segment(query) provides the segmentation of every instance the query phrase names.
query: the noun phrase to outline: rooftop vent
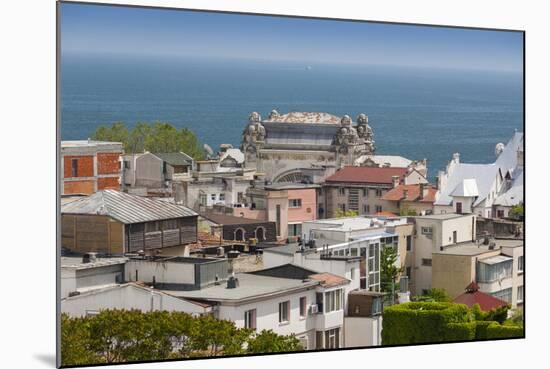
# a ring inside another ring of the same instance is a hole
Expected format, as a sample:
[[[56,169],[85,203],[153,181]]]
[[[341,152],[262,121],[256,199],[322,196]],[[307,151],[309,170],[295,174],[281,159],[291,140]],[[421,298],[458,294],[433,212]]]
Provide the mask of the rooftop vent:
[[[97,253],[93,252],[89,252],[89,253],[84,254],[82,259],[82,263],[93,263],[97,261]]]
[[[488,248],[490,250],[494,250],[496,247],[496,243],[494,242],[490,242]]]
[[[237,278],[232,275],[231,275],[227,281],[227,288],[230,289],[238,288],[239,284],[238,278]]]

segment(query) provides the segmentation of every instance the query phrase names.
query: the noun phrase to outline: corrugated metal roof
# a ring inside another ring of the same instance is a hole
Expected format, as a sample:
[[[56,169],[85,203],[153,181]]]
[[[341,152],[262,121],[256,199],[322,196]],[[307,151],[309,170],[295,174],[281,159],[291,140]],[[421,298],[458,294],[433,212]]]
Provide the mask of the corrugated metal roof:
[[[194,216],[199,215],[192,210],[184,206],[169,203],[164,201],[156,200],[113,190],[105,190],[94,193],[90,196],[70,203],[62,206],[61,212],[64,214],[86,214],[105,215],[117,220],[125,224],[139,223],[160,220]]]

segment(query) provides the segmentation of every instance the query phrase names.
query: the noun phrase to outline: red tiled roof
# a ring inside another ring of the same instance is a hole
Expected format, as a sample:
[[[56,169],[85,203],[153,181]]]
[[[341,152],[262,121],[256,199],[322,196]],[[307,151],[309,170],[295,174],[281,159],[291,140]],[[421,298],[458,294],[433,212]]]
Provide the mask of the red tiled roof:
[[[324,273],[314,274],[309,276],[309,278],[322,282],[322,286],[325,287],[332,287],[344,284],[349,283],[349,280],[340,276],[335,275],[331,273],[326,272]]]
[[[464,304],[470,307],[478,303],[482,311],[489,311],[499,307],[508,305],[508,303],[491,295],[485,293],[478,290],[479,289],[478,285],[474,281],[466,288],[466,292],[454,299],[454,302],[457,303]]]
[[[400,185],[390,190],[383,195],[382,199],[390,201],[408,201],[425,202],[432,203],[435,201],[435,197],[437,190],[433,187],[429,185],[425,185],[427,189],[427,193],[422,200],[420,197],[420,184],[414,184],[410,185]],[[405,189],[407,192],[407,196],[408,197],[404,198]]]
[[[376,212],[375,216],[386,217],[397,217],[398,215],[392,212],[386,211]]]
[[[349,166],[341,169],[331,176],[326,179],[326,182],[345,182],[362,183],[385,184],[393,184],[392,176],[400,176],[400,182],[402,182],[409,169],[405,168],[385,167],[361,167]]]

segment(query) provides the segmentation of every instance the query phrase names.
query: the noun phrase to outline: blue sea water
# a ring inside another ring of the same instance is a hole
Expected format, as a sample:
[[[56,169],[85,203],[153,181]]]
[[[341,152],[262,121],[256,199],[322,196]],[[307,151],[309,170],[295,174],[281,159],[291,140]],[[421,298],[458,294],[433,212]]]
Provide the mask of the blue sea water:
[[[412,159],[428,158],[429,176],[432,181],[439,170],[443,169],[454,152],[460,152],[462,162],[493,162],[495,143],[508,141],[515,129],[523,130],[523,88],[522,75],[509,72],[432,69],[405,67],[315,64],[305,65],[300,63],[233,60],[201,60],[137,58],[105,56],[63,55],[61,65],[61,139],[86,139],[101,125],[122,121],[131,127],[138,122],[167,121],[178,127],[186,127],[194,131],[202,142],[207,143],[215,149],[222,143],[230,143],[238,147],[249,113],[257,110],[264,118],[273,108],[282,113],[293,111],[323,111],[338,115],[348,114],[354,118],[362,111],[367,114],[374,133],[378,154],[399,155]]]

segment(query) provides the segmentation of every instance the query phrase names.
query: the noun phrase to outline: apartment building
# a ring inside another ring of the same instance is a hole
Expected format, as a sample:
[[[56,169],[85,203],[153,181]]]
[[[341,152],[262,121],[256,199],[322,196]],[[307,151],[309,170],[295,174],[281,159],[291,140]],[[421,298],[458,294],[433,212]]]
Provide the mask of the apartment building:
[[[456,298],[464,292],[465,287],[474,281],[477,290],[506,302],[515,308],[523,304],[524,297],[523,268],[524,264],[523,257],[524,243],[523,239],[483,239],[473,242],[466,242],[456,245],[447,246],[433,254],[432,269],[432,287],[445,288],[452,298]]]
[[[338,210],[343,211],[351,210],[361,214],[374,214],[386,211],[389,204],[382,199],[385,193],[401,184],[427,183],[426,178],[413,168],[379,167],[353,167],[349,166],[341,169],[326,179],[319,194],[318,205],[319,218],[331,218],[336,216]]]
[[[476,216],[473,214],[434,214],[422,216],[411,217],[415,223],[411,254],[412,269],[410,273],[410,291],[415,295],[420,295],[432,287],[432,267],[433,261],[431,256],[435,253],[440,252],[442,248],[466,242],[472,242],[476,240]],[[460,292],[463,292],[464,288],[470,281],[463,283],[459,283]]]
[[[387,203],[383,206],[383,210],[402,215],[429,215],[433,213],[433,204],[435,200],[436,188],[428,184],[422,183],[417,184],[403,184],[391,189],[382,196],[382,200]]]
[[[125,190],[131,192],[135,192],[141,189],[145,195],[150,191],[164,191],[170,195],[172,191],[172,182],[190,179],[194,163],[193,158],[186,154],[181,152],[163,153],[148,153],[123,155],[123,185]]]
[[[91,194],[97,191],[107,189],[119,189],[121,184],[121,156],[123,153],[122,143],[87,140],[80,140],[76,141],[61,141],[61,195],[82,194]]]

